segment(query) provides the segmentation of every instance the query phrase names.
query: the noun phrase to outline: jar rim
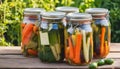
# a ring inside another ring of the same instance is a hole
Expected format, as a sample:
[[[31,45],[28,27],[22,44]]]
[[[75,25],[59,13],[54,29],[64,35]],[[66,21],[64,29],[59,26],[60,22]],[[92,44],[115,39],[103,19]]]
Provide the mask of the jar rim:
[[[78,21],[83,20],[92,20],[92,18],[91,14],[83,13],[70,13],[66,16],[68,20]]]
[[[95,16],[96,15],[97,16],[101,15],[105,15],[109,12],[108,9],[102,8],[88,8],[90,9],[86,9],[85,12]]]
[[[60,19],[64,18],[65,14],[64,12],[50,11],[52,12],[45,12],[41,13],[42,17],[42,18],[47,19]]]
[[[79,12],[79,8],[74,7],[62,6],[60,7],[56,7],[55,10],[57,11],[64,12],[68,13],[66,12]]]
[[[24,14],[32,14],[30,15],[35,14],[39,14],[46,11],[44,10],[46,9],[40,8],[27,8],[25,9],[24,10]]]

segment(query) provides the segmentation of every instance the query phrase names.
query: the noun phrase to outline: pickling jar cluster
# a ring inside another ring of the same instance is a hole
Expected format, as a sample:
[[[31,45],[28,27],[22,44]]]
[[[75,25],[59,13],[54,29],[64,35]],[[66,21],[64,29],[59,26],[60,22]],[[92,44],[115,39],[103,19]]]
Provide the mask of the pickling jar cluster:
[[[72,65],[85,65],[90,63],[93,58],[104,58],[109,54],[110,46],[110,38],[111,32],[109,18],[109,12],[107,9],[103,8],[92,8],[86,9],[84,13],[80,13],[78,8],[74,7],[58,7],[54,9],[56,10],[54,11],[50,11],[46,12],[45,9],[41,8],[27,8],[24,10],[24,14],[23,19],[21,23],[21,46],[21,50],[23,55],[29,57],[37,57],[43,62],[64,62],[64,61]]]

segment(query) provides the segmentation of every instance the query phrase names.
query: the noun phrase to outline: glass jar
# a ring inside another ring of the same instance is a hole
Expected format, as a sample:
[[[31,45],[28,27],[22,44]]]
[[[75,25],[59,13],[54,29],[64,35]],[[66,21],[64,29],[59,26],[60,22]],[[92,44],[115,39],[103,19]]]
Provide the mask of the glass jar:
[[[21,36],[22,34],[21,38],[22,36],[21,43],[21,49],[24,56],[37,56],[37,51],[38,53],[37,49],[39,45],[39,38],[38,40],[39,34],[39,30],[38,32],[39,28],[38,28],[40,24],[40,13],[46,11],[44,9],[40,8],[26,8],[25,10],[24,8],[24,13],[23,20],[21,24]]]
[[[62,19],[64,18],[65,14],[64,12],[45,12],[40,15],[42,15],[42,19],[40,27],[40,32],[39,30],[40,34],[40,45],[38,49],[38,56],[41,61],[46,62],[62,62],[64,58],[64,34],[63,30],[64,32],[64,27],[62,23]]]
[[[94,48],[94,57],[97,58],[105,58],[109,53],[110,46],[109,48],[110,44],[110,38],[111,32],[109,18],[109,11],[107,9],[101,8],[89,8],[91,9],[87,9],[86,12],[92,15],[93,19],[92,23],[93,22],[92,24],[93,32]]]
[[[57,11],[66,13],[66,15],[69,13],[78,13],[79,12],[79,8],[73,7],[63,6],[61,7],[56,7],[55,10]],[[65,18],[64,16],[63,23],[66,28],[66,23],[67,25],[66,20],[66,16]]]
[[[90,62],[93,57],[93,42],[92,33],[92,29],[91,25],[92,17],[90,14],[82,13],[69,13],[66,17],[68,18],[66,18],[67,20],[67,31],[68,35],[67,42],[67,46],[65,48],[65,56],[66,60],[69,64],[78,65],[85,65],[89,63],[90,63]]]
[[[79,8],[73,7],[64,6],[60,7],[56,7],[55,9],[56,11],[65,12],[67,16],[68,13],[78,13],[79,12]],[[65,42],[64,40],[65,46],[66,48],[67,45],[67,41],[68,35],[66,27],[67,25],[66,17],[65,16],[63,20],[64,30],[64,38]]]
[[[79,12],[79,9],[75,7],[72,7],[64,6],[62,7],[56,7],[55,10],[61,12],[65,12],[66,14],[71,13]]]

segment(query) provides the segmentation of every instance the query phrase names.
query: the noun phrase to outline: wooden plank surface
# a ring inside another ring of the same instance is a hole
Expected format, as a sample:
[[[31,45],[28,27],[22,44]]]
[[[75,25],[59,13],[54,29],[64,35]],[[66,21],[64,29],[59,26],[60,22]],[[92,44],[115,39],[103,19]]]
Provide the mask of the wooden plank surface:
[[[14,47],[0,47],[0,69],[81,69],[79,68],[84,69],[88,69],[88,66],[72,66],[68,64],[64,63],[44,63],[42,62],[37,58],[23,57],[25,56],[21,55],[20,47],[18,46]],[[103,69],[119,69],[120,67],[120,43],[111,43],[110,49],[110,53],[109,54],[106,58],[113,58],[114,60],[114,64],[110,65],[107,65],[98,67],[98,68]],[[91,62],[96,61],[100,59],[95,59]]]
[[[19,46],[16,46],[12,47],[0,47],[0,54],[21,54],[21,49],[20,51],[21,47]],[[110,49],[110,51],[113,52],[120,52],[120,43],[111,43],[110,46],[111,44]]]
[[[20,54],[21,54],[21,47],[20,46],[8,47],[2,47],[4,46],[0,47],[0,54],[17,54],[15,55]]]
[[[120,52],[120,43],[111,43],[110,46],[110,51],[113,52]]]

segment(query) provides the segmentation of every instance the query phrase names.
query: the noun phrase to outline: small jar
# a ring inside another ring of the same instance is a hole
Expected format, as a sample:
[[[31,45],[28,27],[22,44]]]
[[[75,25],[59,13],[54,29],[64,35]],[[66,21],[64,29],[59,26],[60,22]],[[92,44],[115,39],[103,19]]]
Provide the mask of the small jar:
[[[63,30],[64,32],[64,27],[62,23],[62,19],[64,18],[65,14],[64,12],[45,12],[40,15],[42,15],[42,19],[40,27],[40,32],[39,30],[40,34],[40,45],[38,49],[38,56],[41,61],[46,62],[62,62],[64,58],[64,34]]]
[[[109,51],[110,47],[110,40],[111,32],[109,18],[109,13],[108,9],[102,8],[89,8],[91,9],[86,9],[86,12],[92,15],[93,18],[92,23],[93,24],[91,24],[93,29],[93,33],[94,47],[94,57],[97,58],[104,58],[108,55],[110,50]]]
[[[38,28],[40,24],[40,19],[41,21],[40,17],[40,13],[46,11],[44,9],[40,8],[26,8],[25,10],[24,8],[24,13],[23,20],[21,24],[21,36],[22,34],[21,38],[22,36],[21,43],[21,49],[24,56],[29,56],[27,57],[32,56],[37,56],[38,51],[37,50],[37,49],[39,45],[39,38],[38,40],[39,34],[39,30],[38,32],[39,28]]]
[[[90,14],[82,13],[70,13],[66,16],[67,18],[66,17],[67,21],[67,31],[68,35],[67,42],[67,46],[65,48],[65,56],[66,60],[69,64],[76,65],[85,65],[91,62],[91,61],[93,57],[93,42],[92,33],[92,29],[91,25],[92,17]]]

